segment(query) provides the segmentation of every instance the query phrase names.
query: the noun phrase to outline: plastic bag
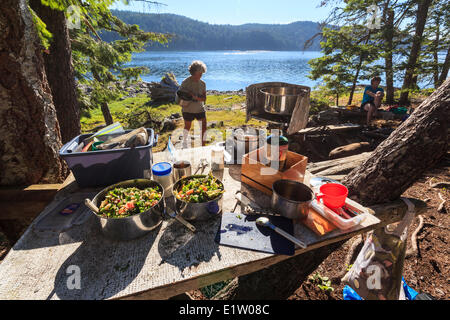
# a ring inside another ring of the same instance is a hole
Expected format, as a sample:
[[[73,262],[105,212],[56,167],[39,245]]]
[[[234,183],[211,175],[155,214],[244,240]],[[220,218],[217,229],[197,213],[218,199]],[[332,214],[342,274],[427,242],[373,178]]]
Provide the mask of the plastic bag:
[[[402,198],[408,204],[408,210],[401,222],[398,224],[394,224],[375,230],[368,238],[352,267],[342,280],[346,284],[365,300],[398,300],[401,292],[401,285],[404,261],[406,249],[406,240],[407,230],[412,221],[415,216],[414,210],[414,206],[408,199]]]

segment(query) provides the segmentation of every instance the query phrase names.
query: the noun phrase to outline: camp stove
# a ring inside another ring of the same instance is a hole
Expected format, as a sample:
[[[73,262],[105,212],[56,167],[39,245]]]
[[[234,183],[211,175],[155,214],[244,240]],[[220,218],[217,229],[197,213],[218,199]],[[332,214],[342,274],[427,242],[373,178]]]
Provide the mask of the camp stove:
[[[282,130],[284,135],[291,135],[306,127],[308,122],[310,105],[310,96],[311,88],[306,86],[292,84],[279,82],[268,82],[250,85],[246,90],[246,122],[253,118],[259,120],[264,121],[269,123],[268,130],[275,129]]]

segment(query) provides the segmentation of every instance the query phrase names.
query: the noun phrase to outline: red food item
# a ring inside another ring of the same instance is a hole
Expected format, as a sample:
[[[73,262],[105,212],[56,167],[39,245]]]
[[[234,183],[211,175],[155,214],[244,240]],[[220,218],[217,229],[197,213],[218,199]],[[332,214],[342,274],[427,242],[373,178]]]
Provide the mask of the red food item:
[[[133,209],[135,206],[133,202],[128,202],[126,205],[128,209]]]

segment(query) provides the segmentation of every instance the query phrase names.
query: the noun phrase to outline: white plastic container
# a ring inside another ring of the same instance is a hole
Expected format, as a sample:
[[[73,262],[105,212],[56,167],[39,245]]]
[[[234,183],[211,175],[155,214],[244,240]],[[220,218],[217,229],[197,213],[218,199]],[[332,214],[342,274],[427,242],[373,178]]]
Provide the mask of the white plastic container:
[[[211,151],[211,170],[214,171],[223,170],[224,168],[224,148],[220,146],[214,146]]]
[[[332,210],[316,200],[318,199],[314,199],[310,204],[311,208],[320,214],[326,219],[335,225],[342,230],[346,230],[356,226],[362,223],[370,213],[366,211],[362,211],[352,206],[346,202],[345,206],[354,211],[360,213],[354,217],[349,219],[345,219],[340,216]]]
[[[171,191],[173,184],[173,179],[172,166],[170,163],[166,162],[156,163],[152,168],[153,180],[161,184],[161,185],[164,189],[164,197],[166,198],[172,196]]]

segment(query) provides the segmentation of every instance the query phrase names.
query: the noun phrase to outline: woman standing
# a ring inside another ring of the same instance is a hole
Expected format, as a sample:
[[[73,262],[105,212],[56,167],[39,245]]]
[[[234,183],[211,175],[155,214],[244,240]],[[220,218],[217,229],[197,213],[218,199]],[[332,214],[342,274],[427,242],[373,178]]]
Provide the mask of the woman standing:
[[[193,61],[189,67],[190,76],[183,81],[179,89],[177,96],[178,103],[182,106],[182,113],[184,121],[183,146],[189,145],[187,141],[192,122],[196,119],[200,121],[202,146],[205,146],[205,135],[207,126],[206,115],[204,107],[204,103],[206,100],[206,86],[205,82],[201,80],[202,75],[207,71],[206,65],[201,61]],[[182,98],[188,96],[186,100]]]

